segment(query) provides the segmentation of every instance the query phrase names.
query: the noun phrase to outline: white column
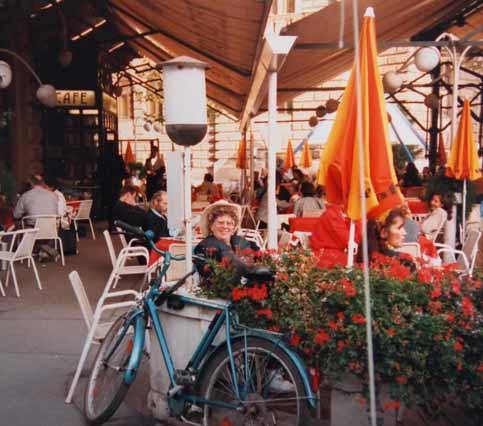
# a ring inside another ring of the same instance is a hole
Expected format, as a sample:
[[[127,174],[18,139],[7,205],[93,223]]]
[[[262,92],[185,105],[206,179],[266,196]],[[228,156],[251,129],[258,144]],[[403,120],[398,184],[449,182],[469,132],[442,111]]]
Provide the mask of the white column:
[[[277,113],[277,72],[273,71],[269,71],[268,96],[268,168],[268,187],[267,191],[268,203],[268,221],[267,226],[268,230],[267,249],[277,249],[278,245],[277,236],[277,213],[275,187],[276,171],[276,149],[277,143],[276,139]]]
[[[185,210],[184,213],[185,235],[185,244],[186,250],[185,254],[186,260],[186,273],[190,272],[193,268],[192,261],[192,223],[191,218],[192,214],[191,207],[191,151],[190,147],[185,147],[184,152],[184,206]]]

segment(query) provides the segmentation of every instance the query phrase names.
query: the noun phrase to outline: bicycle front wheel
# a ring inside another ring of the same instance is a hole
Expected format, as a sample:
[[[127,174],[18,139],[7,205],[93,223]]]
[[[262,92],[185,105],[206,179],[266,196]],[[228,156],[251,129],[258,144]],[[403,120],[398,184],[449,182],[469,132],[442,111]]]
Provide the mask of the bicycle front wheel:
[[[298,370],[294,364],[284,351],[269,341],[255,337],[249,337],[246,344],[243,338],[232,345],[233,356],[236,372],[234,380],[230,363],[230,357],[227,349],[223,350],[212,359],[206,366],[201,385],[201,394],[204,399],[232,404],[242,403],[243,410],[237,410],[206,404],[203,415],[203,426],[304,426],[308,415],[308,408],[305,389]],[[235,383],[237,384],[239,397],[236,396]]]
[[[103,341],[96,356],[86,389],[85,394],[85,414],[90,424],[97,425],[104,423],[113,415],[123,400],[130,386],[124,382],[124,372],[133,349],[134,329],[134,322],[128,322],[127,316],[121,316],[114,322]]]

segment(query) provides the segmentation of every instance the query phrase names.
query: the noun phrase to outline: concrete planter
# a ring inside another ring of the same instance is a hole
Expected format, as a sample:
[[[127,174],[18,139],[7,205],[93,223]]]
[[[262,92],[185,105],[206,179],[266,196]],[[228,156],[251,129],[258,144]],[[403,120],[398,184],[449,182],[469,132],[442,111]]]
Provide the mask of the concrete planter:
[[[185,368],[215,314],[215,310],[203,307],[191,305],[186,305],[182,310],[172,310],[164,306],[158,309],[159,316],[176,370]],[[156,419],[164,420],[170,417],[167,402],[167,392],[169,388],[169,378],[154,330],[150,330],[151,351],[150,364],[150,391],[148,395],[148,406]],[[215,344],[223,342],[225,335],[223,326],[215,339]],[[193,295],[180,290],[177,294],[196,299]],[[227,304],[222,300],[210,300],[219,304]]]
[[[370,426],[369,400],[362,406],[358,400],[358,397],[362,397],[363,384],[361,380],[352,374],[345,374],[339,382],[333,384],[331,395],[331,417],[330,426]],[[376,385],[377,399],[376,406],[378,419],[377,422],[378,426],[396,426],[397,414],[395,410],[386,411],[381,407],[391,399],[389,393],[389,386],[385,384],[380,385]]]

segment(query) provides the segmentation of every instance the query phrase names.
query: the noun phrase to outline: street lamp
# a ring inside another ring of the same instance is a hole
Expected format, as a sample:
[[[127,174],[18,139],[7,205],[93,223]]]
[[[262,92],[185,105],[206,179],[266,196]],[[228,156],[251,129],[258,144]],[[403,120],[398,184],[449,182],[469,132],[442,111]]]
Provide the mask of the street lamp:
[[[187,273],[192,270],[192,237],[191,214],[191,146],[195,145],[202,141],[207,131],[207,113],[206,92],[205,71],[209,66],[205,63],[186,56],[180,56],[161,64],[163,75],[164,114],[166,131],[170,139],[175,143],[184,147],[184,214],[186,259]]]
[[[39,85],[36,94],[38,100],[44,105],[48,107],[55,107],[57,104],[56,90],[54,86],[47,84],[43,84],[36,73],[26,60],[16,53],[8,49],[0,48],[0,52],[9,54],[20,60],[31,73],[37,81]],[[11,82],[12,76],[12,72],[9,64],[4,61],[0,61],[0,89],[8,87]]]

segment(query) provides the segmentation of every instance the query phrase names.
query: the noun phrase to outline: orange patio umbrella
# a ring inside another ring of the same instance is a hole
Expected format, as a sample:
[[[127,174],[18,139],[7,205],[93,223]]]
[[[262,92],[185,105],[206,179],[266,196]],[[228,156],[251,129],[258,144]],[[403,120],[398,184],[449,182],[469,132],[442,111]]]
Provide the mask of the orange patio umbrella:
[[[247,137],[243,136],[240,142],[238,149],[237,157],[236,162],[236,167],[240,169],[247,169],[247,165],[246,144],[246,138]]]
[[[361,101],[360,99],[362,122],[361,126],[357,125],[358,110],[356,80],[356,62],[354,65],[322,157],[318,174],[318,183],[325,186],[328,202],[343,204],[348,215],[354,221],[362,218],[360,180],[359,141],[363,144],[365,198],[368,217],[376,217],[381,213],[402,203],[403,198],[398,187],[394,167],[388,127],[388,116],[384,99],[382,81],[377,61],[375,19],[371,9],[364,18],[359,44],[360,54]]]
[[[284,169],[287,170],[293,168],[295,165],[295,160],[292,143],[290,139],[288,141],[287,148],[284,160]]]
[[[470,103],[468,99],[465,99],[462,113],[457,133],[450,152],[449,159],[447,164],[446,175],[464,181],[463,186],[463,216],[462,218],[463,230],[465,229],[466,207],[466,187],[467,180],[473,181],[482,177],[482,174],[479,162],[478,153],[474,139]]]
[[[447,162],[447,158],[443,135],[441,132],[440,135],[438,145],[438,163],[440,166],[444,166]]]
[[[124,160],[127,165],[131,164],[136,162],[136,158],[131,146],[130,142],[128,142],[124,157]]]
[[[306,139],[304,142],[301,159],[300,160],[300,167],[303,168],[310,168],[312,165],[312,158],[309,145],[309,141]]]

